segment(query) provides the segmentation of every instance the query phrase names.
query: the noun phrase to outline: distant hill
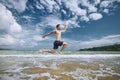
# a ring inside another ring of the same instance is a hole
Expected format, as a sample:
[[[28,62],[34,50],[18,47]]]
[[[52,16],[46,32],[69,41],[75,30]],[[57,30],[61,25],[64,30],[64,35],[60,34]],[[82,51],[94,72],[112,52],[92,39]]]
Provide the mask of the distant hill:
[[[120,51],[120,44],[116,44],[107,46],[96,47],[90,48],[80,49],[80,51]]]
[[[0,50],[10,50],[12,49],[8,49],[0,48]]]

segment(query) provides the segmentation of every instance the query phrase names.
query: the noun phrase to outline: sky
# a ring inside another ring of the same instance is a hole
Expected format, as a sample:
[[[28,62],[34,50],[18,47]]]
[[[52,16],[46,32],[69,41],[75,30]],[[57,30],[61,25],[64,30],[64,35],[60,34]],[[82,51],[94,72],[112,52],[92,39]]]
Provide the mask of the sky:
[[[50,31],[55,29],[56,24],[61,24],[62,28],[64,27],[63,25],[65,21],[67,24],[67,31],[64,33],[62,33],[62,41],[64,41],[68,43],[68,48],[67,46],[66,50],[78,50],[84,48],[88,48],[93,47],[110,45],[115,44],[120,44],[120,0],[0,0],[0,48],[10,49],[21,50],[36,50],[45,48],[52,49],[53,47],[53,43],[55,39],[54,35],[49,36],[45,38],[42,38],[42,35]]]

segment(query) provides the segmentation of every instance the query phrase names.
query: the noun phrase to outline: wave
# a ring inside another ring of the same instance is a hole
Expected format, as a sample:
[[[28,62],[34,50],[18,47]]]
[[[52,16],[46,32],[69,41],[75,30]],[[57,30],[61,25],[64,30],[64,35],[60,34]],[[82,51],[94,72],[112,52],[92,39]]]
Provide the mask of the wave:
[[[39,57],[43,58],[41,57],[45,58],[43,57],[50,58],[91,58],[95,57],[93,58],[99,57],[103,58],[110,57],[108,58],[113,57],[120,57],[120,54],[67,54],[69,55],[63,54],[64,55],[56,54],[48,54],[50,55],[46,54],[18,54],[20,55],[14,54],[4,54],[0,55],[0,57]]]

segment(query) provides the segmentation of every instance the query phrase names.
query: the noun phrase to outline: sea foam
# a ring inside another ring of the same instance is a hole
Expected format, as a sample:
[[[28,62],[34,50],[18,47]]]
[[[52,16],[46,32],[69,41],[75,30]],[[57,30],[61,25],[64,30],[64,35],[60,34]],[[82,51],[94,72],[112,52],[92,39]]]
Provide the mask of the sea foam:
[[[67,55],[65,54],[61,55],[57,54],[44,54],[46,55],[40,54],[25,54],[27,55],[22,54],[16,55],[18,54],[4,54],[0,55],[0,57],[37,57],[50,58],[93,58],[94,56],[94,58],[98,57],[101,58],[99,57],[105,58],[110,57],[108,58],[113,57],[120,57],[120,54],[71,54]]]

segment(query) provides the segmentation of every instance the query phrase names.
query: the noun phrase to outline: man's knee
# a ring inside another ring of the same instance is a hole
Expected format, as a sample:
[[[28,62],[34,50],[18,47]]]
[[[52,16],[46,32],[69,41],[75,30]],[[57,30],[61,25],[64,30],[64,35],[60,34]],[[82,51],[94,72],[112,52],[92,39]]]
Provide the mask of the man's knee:
[[[67,42],[63,42],[63,45],[66,46],[67,46]]]

